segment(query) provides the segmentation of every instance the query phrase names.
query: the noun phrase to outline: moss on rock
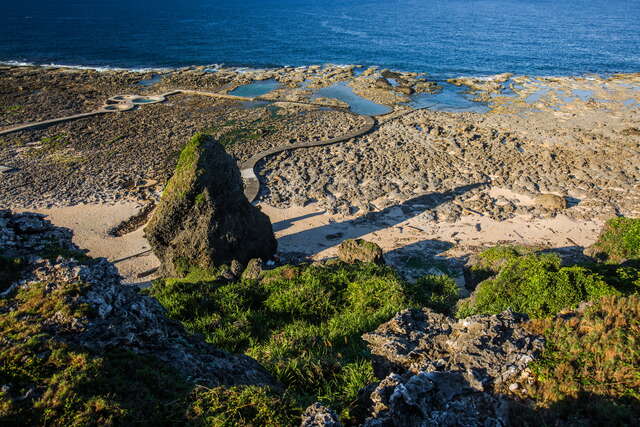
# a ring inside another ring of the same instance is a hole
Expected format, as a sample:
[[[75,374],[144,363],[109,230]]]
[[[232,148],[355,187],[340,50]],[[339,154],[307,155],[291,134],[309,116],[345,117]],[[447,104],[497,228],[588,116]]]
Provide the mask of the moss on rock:
[[[238,168],[233,158],[227,154],[222,146],[206,134],[196,134],[185,146],[180,154],[174,174],[167,184],[157,208],[145,229],[146,236],[162,264],[162,272],[168,276],[182,276],[193,267],[212,270],[236,260],[243,264],[254,258],[268,259],[274,254],[277,246],[269,218],[248,202],[243,192],[243,185]]]

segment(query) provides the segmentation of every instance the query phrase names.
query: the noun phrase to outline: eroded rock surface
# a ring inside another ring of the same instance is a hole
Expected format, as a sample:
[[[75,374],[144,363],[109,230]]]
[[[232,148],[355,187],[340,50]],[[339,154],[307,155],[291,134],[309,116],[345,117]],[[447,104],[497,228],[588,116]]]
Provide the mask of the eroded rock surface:
[[[370,410],[366,426],[467,425],[508,425],[508,402],[496,393],[517,387],[517,382],[525,380],[527,366],[543,348],[543,338],[528,333],[520,324],[527,318],[508,311],[494,316],[474,316],[460,321],[425,309],[403,311],[371,333],[363,335],[373,353],[374,371],[382,381],[368,389],[366,394]]]
[[[320,403],[316,402],[308,407],[302,415],[301,427],[341,427],[342,423],[340,422],[336,413],[332,410],[326,407]]]
[[[275,253],[277,246],[269,218],[257,208],[250,204],[244,195],[242,179],[236,163],[220,144],[207,135],[200,134],[195,136],[183,150],[174,174],[167,185],[156,211],[145,229],[146,236],[154,252],[162,262],[162,272],[166,275],[181,276],[192,266],[208,269],[230,264],[235,260],[245,265],[252,258],[268,259]]]

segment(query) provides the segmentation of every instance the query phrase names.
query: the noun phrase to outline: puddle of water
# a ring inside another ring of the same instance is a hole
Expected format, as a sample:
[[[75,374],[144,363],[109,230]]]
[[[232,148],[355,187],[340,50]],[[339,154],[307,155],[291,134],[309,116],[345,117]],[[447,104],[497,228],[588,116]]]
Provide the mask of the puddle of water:
[[[538,90],[525,98],[525,102],[529,104],[532,104],[537,102],[544,96],[549,93],[551,89],[546,87],[543,87]]]
[[[267,79],[269,80],[258,81],[248,84],[239,86],[239,87],[229,92],[229,95],[246,97],[251,98],[259,97],[268,93],[280,87],[279,82],[273,79]]]
[[[373,102],[354,93],[351,87],[350,87],[344,82],[340,82],[330,86],[315,91],[311,98],[312,100],[320,97],[329,98],[334,98],[349,104],[351,111],[357,114],[370,115],[372,116],[386,114],[392,111],[389,107]]]
[[[399,86],[399,84],[396,79],[391,78],[387,78],[387,81],[392,85],[390,86],[395,87]]]
[[[593,91],[589,90],[575,89],[573,89],[572,93],[579,98],[584,102],[588,101],[593,95]]]
[[[639,101],[633,98],[629,98],[631,99],[628,99],[623,102],[625,106],[631,106],[638,103]]]
[[[436,111],[451,112],[469,112],[484,113],[490,110],[486,104],[481,102],[473,101],[469,95],[465,93],[465,87],[458,87],[448,83],[441,82],[442,90],[441,92],[434,94],[425,93],[415,94],[410,97],[412,101],[406,104],[414,109],[425,108]]]
[[[148,87],[153,85],[161,81],[162,77],[162,76],[157,74],[153,74],[151,78],[149,79],[139,81],[138,84],[139,86]]]
[[[353,71],[354,76],[358,77],[359,76],[362,74],[363,74],[366,69],[366,67],[361,67],[357,68],[354,68]]]

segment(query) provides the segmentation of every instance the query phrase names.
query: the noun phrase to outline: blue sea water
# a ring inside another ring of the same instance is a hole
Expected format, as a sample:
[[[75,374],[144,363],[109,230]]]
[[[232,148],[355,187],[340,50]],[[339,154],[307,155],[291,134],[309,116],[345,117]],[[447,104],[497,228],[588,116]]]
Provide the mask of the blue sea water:
[[[374,65],[408,71],[427,72],[438,78],[462,75],[484,75],[508,71],[520,74],[551,75],[640,71],[640,0],[230,0],[30,0],[24,1],[0,0],[0,61],[11,61],[104,67],[151,68],[222,63],[226,65],[260,67],[332,63]]]

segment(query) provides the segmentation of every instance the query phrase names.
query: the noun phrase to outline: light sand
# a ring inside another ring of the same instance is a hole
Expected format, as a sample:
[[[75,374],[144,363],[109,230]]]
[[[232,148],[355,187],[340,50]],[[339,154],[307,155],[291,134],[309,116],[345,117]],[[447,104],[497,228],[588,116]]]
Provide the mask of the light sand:
[[[137,276],[160,265],[157,259],[151,252],[141,256],[135,256],[149,250],[150,246],[144,237],[141,229],[121,237],[112,237],[107,234],[109,229],[137,213],[143,205],[135,202],[123,202],[112,205],[82,205],[67,207],[35,210],[31,209],[27,211],[45,214],[54,225],[69,228],[74,232],[73,241],[81,249],[88,249],[88,255],[94,257],[103,257],[114,263],[127,284],[143,284],[155,276],[141,278]]]
[[[387,262],[404,272],[411,279],[432,270],[411,272],[407,270],[406,260],[417,257],[431,262],[439,260],[463,260],[465,256],[481,247],[503,244],[520,244],[554,248],[583,247],[591,245],[596,239],[602,224],[599,220],[577,221],[561,214],[553,218],[539,219],[523,216],[500,222],[484,216],[469,213],[456,223],[432,223],[422,214],[406,216],[400,208],[388,209],[371,219],[326,214],[317,204],[281,209],[262,204],[258,206],[271,218],[281,254],[300,253],[317,260],[336,256],[337,246],[347,238],[361,238],[377,243],[383,248]],[[141,228],[122,237],[111,237],[106,233],[109,229],[138,212],[142,205],[134,202],[124,202],[112,205],[88,205],[38,210],[47,215],[54,224],[74,230],[74,244],[89,250],[89,256],[104,257],[115,263],[127,284],[144,284],[156,276],[138,276],[158,266],[159,262],[152,253],[140,254],[150,249]],[[529,201],[527,197],[509,193],[509,197],[517,197],[525,204]],[[450,271],[461,279],[460,268]],[[507,190],[494,189],[497,196]]]

